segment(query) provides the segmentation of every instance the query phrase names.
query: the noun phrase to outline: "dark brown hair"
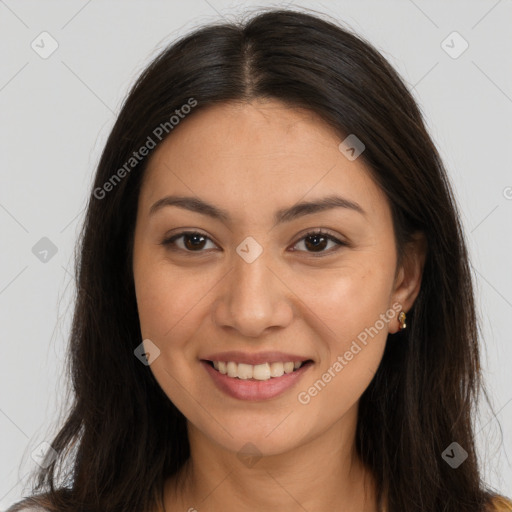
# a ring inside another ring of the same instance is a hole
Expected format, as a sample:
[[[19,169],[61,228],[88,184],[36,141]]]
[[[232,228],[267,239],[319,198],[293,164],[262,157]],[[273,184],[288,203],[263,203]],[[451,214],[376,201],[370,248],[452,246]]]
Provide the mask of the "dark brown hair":
[[[421,289],[412,309],[408,313],[408,328],[389,339],[379,369],[360,400],[356,442],[359,455],[375,474],[380,496],[387,495],[389,512],[482,512],[490,494],[481,481],[471,421],[482,388],[474,297],[467,252],[457,208],[442,161],[425,127],[420,110],[398,74],[373,46],[348,30],[318,16],[287,10],[270,10],[259,13],[245,22],[218,23],[197,29],[165,49],[142,73],[126,99],[101,155],[76,257],[77,294],[69,350],[69,365],[72,382],[71,411],[51,444],[59,456],[47,469],[38,470],[35,490],[42,505],[52,511],[149,511],[157,507],[165,479],[176,473],[190,456],[185,419],[161,389],[149,369],[134,356],[134,349],[142,342],[133,282],[132,261],[133,236],[140,186],[149,157],[142,159],[100,198],[98,192],[163,123],[169,123],[170,116],[193,98],[197,103],[189,115],[210,105],[267,98],[314,112],[341,135],[354,134],[367,146],[361,156],[391,204],[397,247],[401,250],[415,232],[424,232],[428,245]],[[455,470],[442,459],[442,452],[454,441],[467,451],[469,457]]]

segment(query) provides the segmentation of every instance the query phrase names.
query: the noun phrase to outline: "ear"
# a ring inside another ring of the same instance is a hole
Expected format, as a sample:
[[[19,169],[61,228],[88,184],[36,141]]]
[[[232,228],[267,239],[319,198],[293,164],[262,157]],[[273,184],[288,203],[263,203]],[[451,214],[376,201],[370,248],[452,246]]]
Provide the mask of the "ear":
[[[417,232],[412,235],[412,240],[405,245],[404,250],[403,261],[396,274],[391,299],[391,304],[399,303],[401,307],[396,316],[395,320],[391,322],[389,332],[394,333],[399,330],[398,313],[402,310],[406,313],[411,309],[420,291],[423,271],[428,249],[426,238],[423,232]]]

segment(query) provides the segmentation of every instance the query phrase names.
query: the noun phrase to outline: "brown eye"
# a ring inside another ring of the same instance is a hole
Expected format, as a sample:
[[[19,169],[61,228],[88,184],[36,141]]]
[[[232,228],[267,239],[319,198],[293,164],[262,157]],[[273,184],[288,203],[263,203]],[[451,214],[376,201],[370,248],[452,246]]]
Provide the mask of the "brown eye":
[[[212,242],[207,236],[201,233],[197,232],[183,232],[175,235],[170,238],[163,241],[161,245],[168,246],[174,249],[180,249],[184,251],[191,252],[203,252],[203,250],[208,241]],[[179,243],[177,241],[182,239]]]
[[[325,232],[321,231],[316,231],[307,234],[296,243],[294,247],[301,243],[303,243],[306,250],[302,252],[317,253],[321,254],[334,252],[332,251],[327,251],[325,250],[331,241],[334,245],[334,247],[339,246],[346,245],[345,243],[339,240],[335,237]]]
[[[334,252],[333,250],[325,250],[345,245],[348,245],[332,235],[323,231],[314,231],[307,234],[294,244],[294,251],[298,250],[305,253],[322,255]],[[210,242],[214,249],[216,246],[204,233],[188,231],[179,233],[163,241],[162,245],[167,246],[173,250],[179,250],[187,252],[197,252],[195,253],[207,252],[202,249],[212,249],[205,246]],[[305,249],[295,249],[295,247],[303,242]],[[334,244],[329,247],[329,243]]]
[[[305,247],[309,250],[311,249],[316,251],[317,249],[321,251],[327,246],[329,241],[327,237],[323,235],[316,234],[307,236],[305,239]]]

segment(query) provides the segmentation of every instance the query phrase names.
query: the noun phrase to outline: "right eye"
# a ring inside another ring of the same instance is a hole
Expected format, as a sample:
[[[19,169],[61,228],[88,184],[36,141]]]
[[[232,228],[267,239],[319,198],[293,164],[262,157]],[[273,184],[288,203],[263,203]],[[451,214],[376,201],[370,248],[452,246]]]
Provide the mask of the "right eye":
[[[181,250],[187,252],[203,252],[205,244],[209,241],[213,244],[208,236],[196,231],[185,231],[174,235],[169,238],[162,241],[162,245],[168,247],[172,250]],[[181,238],[182,240],[178,242]]]

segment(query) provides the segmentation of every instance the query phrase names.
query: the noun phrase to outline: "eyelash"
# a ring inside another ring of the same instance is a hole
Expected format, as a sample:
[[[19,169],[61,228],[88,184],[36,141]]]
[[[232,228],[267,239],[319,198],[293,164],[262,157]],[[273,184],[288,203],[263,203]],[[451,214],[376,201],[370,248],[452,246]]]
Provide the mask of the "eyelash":
[[[321,229],[319,229],[307,233],[294,243],[293,246],[297,245],[300,242],[309,237],[316,236],[321,236],[337,244],[339,246],[334,251],[332,250],[322,251],[318,253],[298,250],[298,252],[304,252],[315,257],[321,257],[335,252],[342,246],[347,246],[348,244],[340,240],[329,233]],[[210,241],[212,240],[203,233],[195,231],[184,231],[170,237],[162,241],[161,244],[175,251],[183,251],[191,254],[196,253],[200,254],[206,252],[205,250],[192,251],[185,249],[177,248],[175,245],[175,241],[184,236],[194,236],[196,235],[201,236]]]

